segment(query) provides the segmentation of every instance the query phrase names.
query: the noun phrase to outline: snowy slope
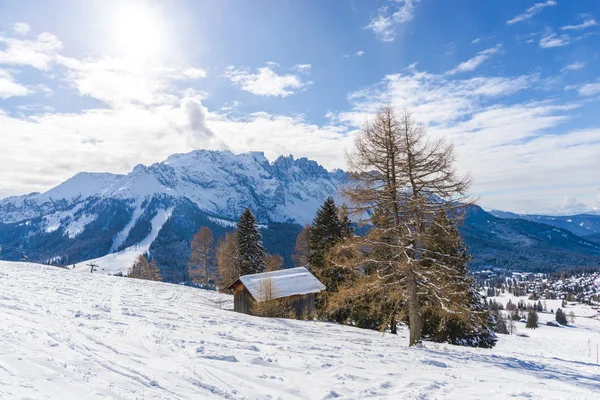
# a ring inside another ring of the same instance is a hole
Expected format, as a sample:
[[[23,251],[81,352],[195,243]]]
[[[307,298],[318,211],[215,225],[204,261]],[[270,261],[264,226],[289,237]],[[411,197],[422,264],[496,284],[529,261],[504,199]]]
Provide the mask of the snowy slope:
[[[0,262],[0,398],[15,399],[316,399],[346,398],[351,399],[379,398],[400,399],[504,399],[513,397],[535,399],[596,399],[600,389],[600,367],[590,361],[587,338],[593,344],[600,341],[600,321],[582,317],[575,328],[540,327],[527,338],[501,336],[498,346],[491,350],[428,344],[423,349],[407,348],[407,333],[403,331],[397,336],[319,322],[256,318],[219,309],[232,307],[230,298],[216,293],[176,285],[81,273],[30,264]]]
[[[138,244],[114,253],[108,254],[102,257],[78,263],[74,270],[81,272],[89,272],[91,268],[88,264],[94,263],[97,267],[96,271],[101,274],[109,274],[113,275],[119,273],[127,275],[134,262],[139,256],[148,252],[151,245],[157,237],[160,230],[164,224],[172,214],[173,208],[166,210],[160,210],[157,214],[151,221],[152,228],[150,234]]]

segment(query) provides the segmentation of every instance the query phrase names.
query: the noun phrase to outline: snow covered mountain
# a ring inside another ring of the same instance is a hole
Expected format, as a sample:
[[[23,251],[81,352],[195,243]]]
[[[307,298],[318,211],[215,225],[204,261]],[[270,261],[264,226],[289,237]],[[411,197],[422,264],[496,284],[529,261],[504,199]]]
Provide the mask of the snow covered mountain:
[[[165,161],[148,166],[138,165],[127,175],[100,173],[81,173],[45,193],[35,193],[0,200],[0,245],[4,246],[0,258],[18,259],[24,256],[36,261],[69,264],[100,257],[135,246],[138,254],[152,249],[168,258],[167,252],[185,253],[186,242],[200,225],[208,225],[218,234],[231,227],[245,208],[250,206],[261,224],[274,227],[265,237],[267,243],[272,236],[273,247],[286,247],[278,252],[291,253],[289,240],[282,244],[276,232],[291,231],[294,240],[300,226],[310,221],[327,196],[337,196],[338,188],[347,181],[346,173],[338,170],[331,173],[315,162],[304,158],[280,157],[271,164],[261,151],[235,155],[228,151],[199,150],[190,153],[172,155]]]
[[[228,151],[215,151],[199,150],[190,153],[173,155],[163,162],[149,166],[137,165],[127,176],[104,173],[80,173],[47,192],[8,198],[0,201],[0,222],[12,223],[60,213],[65,215],[78,204],[100,199],[117,199],[136,204],[138,209],[146,200],[156,197],[166,197],[189,200],[205,212],[224,218],[236,219],[247,206],[253,209],[262,223],[293,221],[302,224],[312,219],[315,210],[329,194],[336,194],[336,187],[347,178],[343,171],[329,172],[315,162],[304,158],[280,157],[271,164],[260,151],[236,155]]]

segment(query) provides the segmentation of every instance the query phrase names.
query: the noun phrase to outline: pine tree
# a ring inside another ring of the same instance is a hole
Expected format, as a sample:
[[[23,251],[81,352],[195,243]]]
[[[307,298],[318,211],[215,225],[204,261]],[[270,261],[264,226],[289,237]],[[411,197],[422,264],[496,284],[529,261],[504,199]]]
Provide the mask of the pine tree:
[[[308,262],[313,273],[320,271],[325,268],[325,262],[326,252],[330,249],[343,238],[345,228],[339,218],[339,210],[332,197],[328,197],[318,211],[311,225],[308,244]]]
[[[262,243],[262,237],[258,227],[257,220],[248,207],[242,214],[237,224],[237,243],[235,257],[235,262],[241,275],[253,274],[265,272],[266,267],[265,260],[265,250]]]
[[[526,328],[533,329],[537,329],[538,327],[538,315],[535,309],[531,309],[528,313],[528,316],[526,324]]]
[[[506,321],[504,317],[501,312],[497,311],[499,312],[495,312],[496,320],[495,332],[502,334],[509,334],[509,330],[507,326]]]
[[[555,319],[559,324],[563,325],[567,325],[568,323],[566,315],[561,308],[558,308],[555,315]]]
[[[329,251],[338,243],[351,234],[350,222],[346,212],[342,213],[335,203],[333,197],[328,197],[318,211],[312,223],[308,232],[308,250],[307,259],[309,268],[314,275],[326,286],[326,294],[336,292],[339,285],[343,281],[342,276],[342,271],[335,267],[328,261]],[[322,302],[317,304],[317,308],[321,308]],[[317,297],[323,297],[323,295]]]
[[[574,311],[571,310],[568,315],[569,318],[568,318],[572,325],[573,324],[575,323],[576,316],[574,312]]]
[[[497,339],[493,332],[497,320],[489,311],[489,307],[481,297],[475,286],[475,282],[469,275],[467,264],[470,258],[467,253],[467,249],[455,223],[449,219],[445,212],[439,212],[426,232],[424,246],[427,250],[428,258],[424,263],[425,267],[434,273],[442,268],[445,272],[434,278],[429,278],[436,284],[431,287],[425,287],[428,291],[421,294],[421,304],[423,312],[423,336],[437,341],[474,347],[483,347],[490,348],[494,346]],[[446,302],[452,303],[452,308],[444,308],[437,291],[442,292]]]

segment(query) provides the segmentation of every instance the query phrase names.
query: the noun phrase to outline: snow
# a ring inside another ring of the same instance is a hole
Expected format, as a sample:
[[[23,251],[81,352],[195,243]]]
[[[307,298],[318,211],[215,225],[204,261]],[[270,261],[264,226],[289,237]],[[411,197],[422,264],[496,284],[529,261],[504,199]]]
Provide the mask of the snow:
[[[225,227],[230,227],[234,228],[237,227],[237,222],[225,220],[220,218],[212,217],[208,217],[208,219],[215,223]]]
[[[124,243],[128,236],[132,228],[134,227],[138,220],[142,215],[144,211],[140,204],[137,204],[135,209],[130,220],[126,225],[115,237],[113,241],[110,251],[115,251]]]
[[[530,337],[501,336],[495,349],[476,349],[428,343],[422,348],[407,348],[408,332],[402,328],[397,336],[328,323],[260,318],[232,312],[232,297],[190,287],[94,274],[84,274],[36,264],[0,262],[0,399],[328,399],[335,398],[360,399],[504,399],[513,397],[536,399],[597,399],[600,388],[600,366],[595,364],[595,346],[600,340],[600,320],[580,317],[575,327],[557,328],[542,326],[535,331],[517,327]]]
[[[304,267],[297,267],[283,270],[262,273],[242,276],[239,279],[258,302],[264,301],[268,299],[276,299],[296,295],[302,295],[312,293],[317,293],[325,289],[325,286]],[[265,289],[267,282],[270,287]]]
[[[164,224],[171,216],[173,208],[166,210],[159,210],[153,218],[151,222],[152,228],[150,234],[138,244],[127,248],[118,252],[109,254],[102,257],[78,263],[74,270],[80,272],[90,273],[90,266],[87,265],[93,263],[98,266],[96,271],[101,274],[109,274],[113,275],[118,273],[127,274],[129,270],[138,256],[148,252],[152,243],[156,238],[160,230]]]
[[[79,199],[83,199],[97,195],[123,176],[109,173],[93,173],[81,172],[54,188],[36,197],[37,203],[43,203],[49,201],[53,201],[64,200],[71,201]]]

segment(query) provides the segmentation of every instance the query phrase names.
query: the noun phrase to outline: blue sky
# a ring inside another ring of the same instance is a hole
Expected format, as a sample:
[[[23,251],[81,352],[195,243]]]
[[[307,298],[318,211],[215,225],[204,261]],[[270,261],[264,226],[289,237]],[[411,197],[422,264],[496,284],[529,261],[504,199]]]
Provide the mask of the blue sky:
[[[600,119],[597,114],[600,97],[600,2],[556,0],[520,1],[238,1],[0,1],[0,133],[6,150],[0,153],[0,164],[13,166],[0,171],[0,196],[46,190],[81,170],[127,173],[135,164],[158,162],[173,153],[203,148],[264,151],[269,159],[288,154],[313,158],[328,168],[345,167],[345,151],[350,149],[357,130],[378,105],[386,103],[410,109],[417,120],[427,125],[431,137],[444,137],[456,145],[458,168],[474,176],[473,192],[484,207],[523,212],[564,213],[598,210],[600,201]]]

